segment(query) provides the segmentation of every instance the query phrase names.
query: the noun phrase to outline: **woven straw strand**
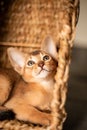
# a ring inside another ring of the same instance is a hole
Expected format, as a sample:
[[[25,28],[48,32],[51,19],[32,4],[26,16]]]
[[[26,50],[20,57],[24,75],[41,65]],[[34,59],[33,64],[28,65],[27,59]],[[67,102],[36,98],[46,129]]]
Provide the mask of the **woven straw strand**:
[[[70,48],[69,47],[67,43],[66,39],[62,39],[64,40],[61,40],[61,44],[58,56],[59,56],[58,61],[59,62],[58,67],[57,73],[55,77],[56,82],[54,88],[55,86],[54,92],[54,96],[52,104],[53,120],[51,128],[53,130],[62,130],[63,123],[65,119],[66,115],[66,113],[64,107],[66,99],[67,85],[66,87],[67,82],[69,69],[68,70],[69,66],[69,55],[68,53]]]

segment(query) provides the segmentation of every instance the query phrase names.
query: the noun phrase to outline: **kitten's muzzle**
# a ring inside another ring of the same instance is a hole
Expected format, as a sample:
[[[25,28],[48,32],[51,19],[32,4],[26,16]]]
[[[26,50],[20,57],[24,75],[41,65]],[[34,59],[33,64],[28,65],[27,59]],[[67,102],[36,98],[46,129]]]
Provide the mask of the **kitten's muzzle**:
[[[49,70],[45,68],[44,69],[44,65],[45,65],[43,61],[40,61],[38,64],[38,65],[41,69],[39,73],[40,74],[43,70],[49,72],[53,71],[51,70]]]

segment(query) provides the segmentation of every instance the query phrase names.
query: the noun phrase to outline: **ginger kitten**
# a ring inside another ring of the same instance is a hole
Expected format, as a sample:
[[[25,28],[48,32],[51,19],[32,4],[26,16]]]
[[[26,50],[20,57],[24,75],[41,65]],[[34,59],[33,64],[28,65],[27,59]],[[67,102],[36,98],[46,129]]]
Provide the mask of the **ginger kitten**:
[[[47,113],[46,110],[50,110],[51,108],[51,104],[53,92],[54,82],[54,76],[56,72],[57,65],[56,56],[57,52],[56,51],[56,47],[51,38],[49,37],[47,37],[42,45],[41,50],[37,50],[32,52],[28,54],[25,54],[17,49],[13,48],[8,48],[8,50],[7,51],[10,62],[13,68],[13,70],[11,69],[0,69],[0,120],[11,118],[10,116],[14,115],[16,119],[34,123],[36,124],[45,125],[49,125],[51,122],[52,118],[51,113]]]

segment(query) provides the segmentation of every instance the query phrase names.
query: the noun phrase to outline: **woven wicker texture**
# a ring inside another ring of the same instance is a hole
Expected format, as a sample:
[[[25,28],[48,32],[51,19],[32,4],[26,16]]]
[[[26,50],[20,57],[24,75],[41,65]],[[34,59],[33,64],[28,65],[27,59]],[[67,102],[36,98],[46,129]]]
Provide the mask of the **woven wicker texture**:
[[[38,130],[47,130],[62,130],[63,123],[66,117],[66,113],[64,107],[66,99],[67,85],[68,76],[70,59],[70,53],[73,43],[73,41],[75,37],[75,32],[76,24],[78,20],[79,8],[79,0],[9,0],[7,3],[3,0],[2,0],[0,5],[2,8],[1,7],[0,20],[0,66],[7,67],[9,66],[8,59],[7,61],[6,54],[7,56],[6,51],[7,47],[12,46],[20,48],[22,51],[27,52],[32,51],[30,50],[39,48],[44,39],[47,35],[51,35],[53,39],[57,45],[59,50],[58,53],[58,66],[57,73],[55,77],[56,82],[55,80],[54,93],[53,91],[54,97],[51,105],[52,109],[53,121],[50,127],[45,128],[40,126],[35,126],[22,123],[24,122],[12,121],[6,121],[0,122],[0,128],[4,129],[5,130],[29,130],[35,129]]]
[[[43,1],[35,0],[23,0],[25,1],[20,0],[10,1],[10,6],[8,7],[8,11],[5,16],[5,20],[3,24],[5,25],[4,28],[2,26],[1,31],[2,32],[0,36],[1,36],[0,40],[5,42],[22,43],[30,43],[34,44],[36,43],[40,44],[41,43],[41,39],[43,39],[45,35],[50,34],[52,34],[52,36],[55,36],[57,40],[58,40],[60,36],[59,33],[64,29],[64,25],[62,24],[61,23],[62,20],[66,21],[66,24],[69,24],[67,20],[67,16],[69,19],[68,12],[70,6],[70,2],[61,0],[62,1],[54,0],[41,0]],[[61,15],[58,14],[62,13],[61,14]],[[66,12],[65,10],[66,8]]]

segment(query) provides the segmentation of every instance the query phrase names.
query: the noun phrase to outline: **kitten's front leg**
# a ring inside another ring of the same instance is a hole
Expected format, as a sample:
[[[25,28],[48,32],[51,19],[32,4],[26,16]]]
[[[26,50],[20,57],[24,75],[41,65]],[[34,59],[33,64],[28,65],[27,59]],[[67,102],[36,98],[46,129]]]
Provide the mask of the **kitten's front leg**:
[[[16,118],[20,120],[27,121],[35,124],[46,125],[46,126],[50,125],[50,124],[52,120],[52,115],[48,113],[42,112],[38,110],[34,107],[30,105],[25,105],[25,103],[22,107],[20,104],[20,107],[17,107],[13,110],[16,115]]]

